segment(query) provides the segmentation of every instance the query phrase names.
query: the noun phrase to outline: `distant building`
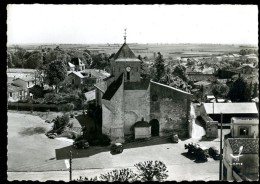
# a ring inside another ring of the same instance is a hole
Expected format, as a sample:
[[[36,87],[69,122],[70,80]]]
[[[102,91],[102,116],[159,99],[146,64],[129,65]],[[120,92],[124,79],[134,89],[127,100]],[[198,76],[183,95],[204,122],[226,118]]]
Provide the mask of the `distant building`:
[[[74,66],[75,70],[76,71],[80,71],[85,70],[85,65],[80,58],[76,57],[75,57],[73,58],[72,58],[70,63],[74,65],[75,67]]]

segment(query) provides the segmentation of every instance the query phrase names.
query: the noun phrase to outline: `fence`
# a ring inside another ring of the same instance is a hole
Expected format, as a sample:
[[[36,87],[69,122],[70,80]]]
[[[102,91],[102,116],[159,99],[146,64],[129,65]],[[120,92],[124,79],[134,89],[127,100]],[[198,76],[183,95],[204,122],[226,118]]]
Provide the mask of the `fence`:
[[[22,103],[12,102],[8,102],[8,109],[13,110],[19,110],[32,111],[30,110],[37,111],[45,112],[48,111],[60,111],[60,109],[61,105],[49,104],[38,104]]]

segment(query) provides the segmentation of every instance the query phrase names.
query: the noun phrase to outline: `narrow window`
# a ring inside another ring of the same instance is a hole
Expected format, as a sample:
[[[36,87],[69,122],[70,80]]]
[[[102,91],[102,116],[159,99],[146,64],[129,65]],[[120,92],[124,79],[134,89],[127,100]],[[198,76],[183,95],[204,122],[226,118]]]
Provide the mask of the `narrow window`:
[[[12,97],[12,92],[11,93],[10,91],[9,96]]]
[[[75,79],[72,79],[72,83],[73,85],[75,81],[73,80]]]
[[[28,88],[29,86],[29,81],[28,83]]]
[[[248,135],[249,133],[249,129],[246,127],[241,127],[240,130],[240,135]]]
[[[130,72],[127,72],[127,80],[130,80]]]

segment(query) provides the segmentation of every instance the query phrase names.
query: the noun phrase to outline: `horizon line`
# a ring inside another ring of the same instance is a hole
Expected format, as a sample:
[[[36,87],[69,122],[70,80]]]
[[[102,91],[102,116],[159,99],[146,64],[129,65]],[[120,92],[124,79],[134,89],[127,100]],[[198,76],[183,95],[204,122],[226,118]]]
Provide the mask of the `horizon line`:
[[[6,46],[24,45],[86,45],[103,44],[107,45],[120,44],[125,44],[123,43],[104,43],[106,42],[100,43],[50,43],[46,42],[48,43],[43,43],[39,42],[41,43],[14,43],[8,44],[7,42]],[[130,42],[126,44],[156,44],[156,45],[163,44],[173,44],[171,45],[178,44],[187,44],[204,45],[202,44],[209,45],[248,45],[258,47],[258,44],[248,43],[196,43],[168,43],[164,42],[156,43],[144,43]]]

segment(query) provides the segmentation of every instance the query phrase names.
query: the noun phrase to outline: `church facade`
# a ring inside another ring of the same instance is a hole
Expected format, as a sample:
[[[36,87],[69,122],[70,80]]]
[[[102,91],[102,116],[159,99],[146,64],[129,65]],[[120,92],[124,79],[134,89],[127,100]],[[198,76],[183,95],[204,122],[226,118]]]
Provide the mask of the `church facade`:
[[[148,80],[141,79],[141,62],[135,55],[125,42],[110,61],[111,65],[111,76],[99,82],[96,86],[96,103],[102,107],[102,132],[110,137],[113,142],[119,142],[124,143],[124,137],[135,133],[133,127],[135,123],[143,118],[143,119],[151,124],[151,132],[152,136],[164,136],[173,133],[178,133],[179,137],[184,137],[188,136],[189,120],[191,98],[191,94],[172,87]]]

